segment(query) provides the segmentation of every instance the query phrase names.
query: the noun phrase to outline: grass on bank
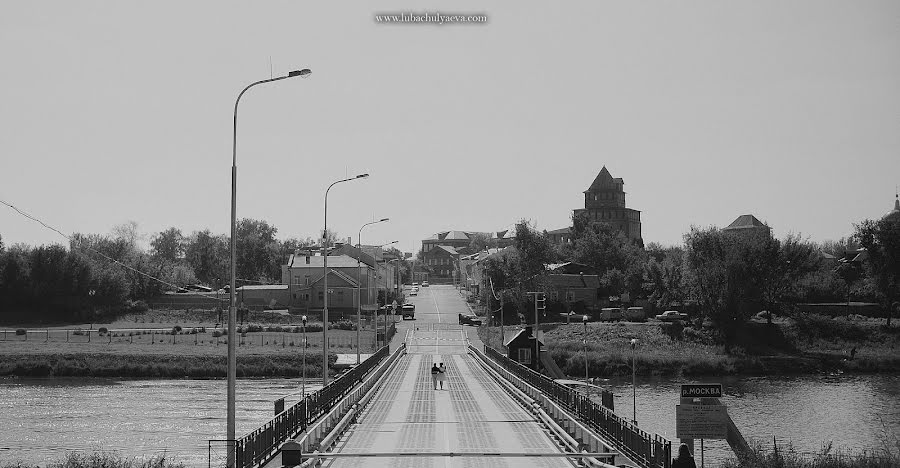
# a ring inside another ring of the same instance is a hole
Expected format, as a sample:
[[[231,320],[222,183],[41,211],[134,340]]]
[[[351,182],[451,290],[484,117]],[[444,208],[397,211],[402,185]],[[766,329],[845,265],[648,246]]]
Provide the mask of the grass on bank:
[[[767,450],[758,445],[749,452],[743,454],[735,460],[726,461],[721,467],[726,468],[895,468],[900,466],[900,439],[895,435],[891,436],[885,435],[882,439],[882,448],[876,451],[859,453],[834,451],[830,443],[826,445],[817,453],[811,456],[798,454],[791,446]]]
[[[92,354],[82,354],[0,355],[0,376],[37,377],[127,377],[154,378],[226,378],[227,363],[226,356],[212,355],[198,355]],[[303,358],[295,354],[274,355],[238,355],[236,373],[237,377],[298,377],[303,375]],[[307,353],[305,360],[306,377],[322,376],[322,353]],[[328,358],[330,367],[336,362],[338,356],[331,351]]]
[[[185,468],[184,464],[162,454],[146,458],[127,458],[111,452],[100,451],[91,453],[77,452],[69,452],[62,459],[41,465],[32,464],[21,462],[4,462],[0,464],[0,468]]]
[[[632,365],[631,339],[638,339],[638,346],[634,353],[637,374],[667,376],[753,374],[790,374],[840,370],[854,372],[900,372],[900,328],[885,328],[880,321],[856,317],[834,318],[806,314],[796,319],[780,319],[776,323],[750,322],[729,348],[717,343],[715,332],[709,328],[697,329],[652,321],[645,323],[616,322],[612,323],[589,322],[586,335],[583,324],[550,323],[541,326],[549,354],[567,375],[584,376],[585,339],[587,343],[588,375],[603,377],[631,374]],[[501,350],[499,327],[480,327],[479,333],[483,343]],[[506,327],[506,338],[517,332],[518,327]],[[851,359],[850,353],[854,348],[855,356]]]

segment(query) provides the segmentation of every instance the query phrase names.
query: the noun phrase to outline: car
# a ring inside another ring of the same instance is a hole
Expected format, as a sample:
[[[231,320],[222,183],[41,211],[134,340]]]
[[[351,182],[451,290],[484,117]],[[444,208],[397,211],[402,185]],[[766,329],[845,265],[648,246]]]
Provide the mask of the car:
[[[673,322],[680,321],[688,319],[688,315],[683,313],[672,310],[666,311],[661,314],[655,316],[656,319],[661,321],[668,322]]]
[[[401,306],[402,319],[404,320],[408,319],[415,320],[415,304],[406,303]]]
[[[474,314],[459,314],[459,325],[469,325],[480,326],[482,323],[482,319]]]
[[[423,287],[429,287],[429,285],[428,281],[423,281],[421,285]]]
[[[419,283],[417,282],[413,282],[412,284],[412,288],[413,287],[415,288],[419,286]]]
[[[621,308],[602,308],[599,317],[599,321],[613,321],[622,320],[624,315]]]
[[[418,290],[416,289],[411,289],[409,293],[410,296],[417,296]]]

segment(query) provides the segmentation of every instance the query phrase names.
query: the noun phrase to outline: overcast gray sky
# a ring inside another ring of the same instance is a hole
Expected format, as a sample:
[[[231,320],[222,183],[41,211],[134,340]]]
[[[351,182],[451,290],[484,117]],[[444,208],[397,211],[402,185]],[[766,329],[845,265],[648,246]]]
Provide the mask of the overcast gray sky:
[[[367,171],[370,179],[335,186],[329,197],[329,227],[346,237],[372,218],[390,217],[392,222],[366,228],[363,243],[384,243],[397,238],[403,251],[418,251],[421,239],[441,230],[500,230],[525,217],[546,230],[568,226],[571,210],[583,206],[583,192],[603,166],[625,181],[628,206],[642,211],[644,241],[675,244],[692,224],[725,226],[740,214],[751,213],[770,224],[779,237],[794,231],[819,241],[849,235],[853,222],[880,216],[892,208],[895,186],[900,183],[900,1],[632,1],[533,2],[370,2],[5,1],[0,16],[0,197],[66,232],[106,233],[115,225],[133,219],[147,235],[175,225],[187,233],[207,227],[222,234],[229,230],[232,111],[237,93],[248,83],[270,77],[270,58],[276,76],[296,68],[312,68],[312,76],[256,87],[242,99],[238,132],[238,216],[264,219],[278,227],[280,238],[316,236],[322,226],[322,197],[330,181]],[[482,12],[490,17],[485,25],[385,25],[374,22],[376,12]],[[0,233],[6,243],[38,244],[61,241],[58,235],[0,206]]]

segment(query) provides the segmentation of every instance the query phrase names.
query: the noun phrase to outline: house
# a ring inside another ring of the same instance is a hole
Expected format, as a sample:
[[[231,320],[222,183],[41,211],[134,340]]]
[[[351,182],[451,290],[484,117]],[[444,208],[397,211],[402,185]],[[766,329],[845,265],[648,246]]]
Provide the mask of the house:
[[[454,247],[443,245],[437,245],[423,254],[423,260],[426,266],[432,271],[434,276],[446,278],[452,277],[454,271],[458,271],[457,261],[461,255]]]
[[[558,229],[550,231],[547,231],[546,235],[548,239],[552,244],[557,245],[563,245],[572,243],[572,230],[569,226],[564,228]]]
[[[278,284],[274,285],[247,285],[236,288],[236,298],[239,308],[253,310],[278,309],[285,309],[289,308],[290,302],[289,288],[287,284]]]
[[[595,308],[602,304],[601,285],[599,275],[571,274],[561,274],[551,273],[546,275],[549,283],[547,294],[549,300],[563,302],[566,306],[567,310],[571,311],[574,308],[582,308],[576,304],[581,304],[585,307],[591,308]],[[584,312],[582,310],[575,312]]]
[[[728,226],[722,229],[722,232],[745,237],[751,237],[755,235],[761,235],[771,237],[771,228],[751,214],[746,214],[738,217]]]
[[[529,326],[520,330],[506,341],[504,344],[507,350],[507,357],[525,366],[538,370],[538,359],[535,359],[535,339],[533,335],[533,327]],[[541,352],[545,352],[543,341],[539,337],[538,344]]]

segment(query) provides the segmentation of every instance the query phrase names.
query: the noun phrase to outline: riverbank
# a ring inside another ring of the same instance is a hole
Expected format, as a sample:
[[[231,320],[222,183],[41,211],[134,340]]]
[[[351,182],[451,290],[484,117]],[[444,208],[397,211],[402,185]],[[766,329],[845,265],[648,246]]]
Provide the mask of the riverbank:
[[[184,464],[173,460],[165,455],[159,455],[148,458],[128,458],[109,452],[100,451],[91,453],[83,452],[69,452],[64,458],[42,465],[43,468],[185,468]],[[4,462],[0,463],[0,468],[40,468],[42,466],[18,461],[14,462]]]
[[[589,377],[607,377],[631,374],[633,358],[637,375],[647,376],[762,375],[780,375],[830,372],[891,373],[900,372],[900,329],[886,329],[878,322],[864,319],[854,321],[816,317],[806,317],[800,320],[782,319],[773,324],[750,323],[729,349],[716,342],[714,332],[708,329],[698,330],[657,322],[635,323],[623,322],[607,323],[589,322],[586,335],[584,324],[542,324],[545,345],[550,356],[568,376],[585,376],[585,339],[587,343],[587,364]],[[478,334],[487,345],[501,349],[499,327],[481,327]],[[518,327],[506,327],[505,332],[507,339],[518,331]],[[635,338],[638,343],[633,353],[630,342]]]
[[[184,354],[165,354],[57,353],[35,354],[0,354],[0,376],[37,377],[111,377],[134,378],[226,378],[227,357],[223,355],[203,354],[192,355]],[[295,353],[237,355],[236,377],[298,377],[303,375],[302,357]],[[305,358],[306,377],[322,377],[322,353],[308,353]],[[338,357],[332,351],[329,355],[329,366],[333,366]]]

